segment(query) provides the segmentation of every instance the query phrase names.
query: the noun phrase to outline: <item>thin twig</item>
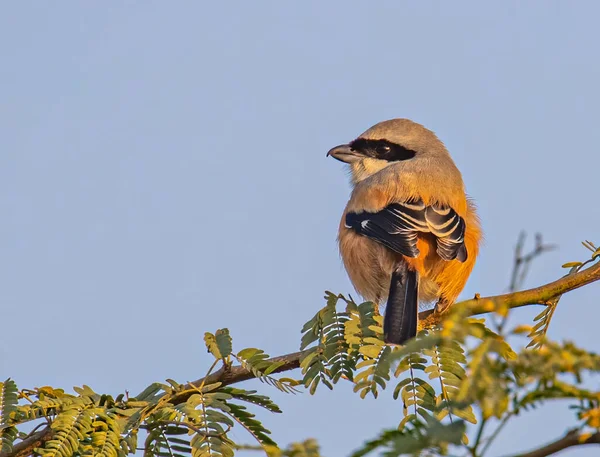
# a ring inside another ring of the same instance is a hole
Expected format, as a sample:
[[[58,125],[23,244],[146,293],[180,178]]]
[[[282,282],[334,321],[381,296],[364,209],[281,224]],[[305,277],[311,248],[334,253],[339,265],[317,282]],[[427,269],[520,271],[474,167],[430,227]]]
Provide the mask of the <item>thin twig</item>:
[[[482,419],[480,423],[479,422],[479,427],[474,444],[473,445],[470,450],[473,457],[477,457],[478,455],[477,451],[483,436],[483,432],[488,419],[482,417]]]
[[[503,418],[498,426],[491,435],[486,441],[486,443],[482,449],[481,456],[484,456],[488,449],[508,422],[508,421],[514,414],[512,411]]]
[[[546,252],[556,249],[556,245],[547,245],[543,243],[542,235],[538,233],[535,236],[535,245],[532,251],[525,255],[523,255],[523,249],[526,237],[525,232],[521,232],[515,248],[515,259],[510,281],[509,292],[515,292],[522,287],[532,262],[535,258]]]
[[[533,260],[540,256],[544,253],[555,249],[555,245],[547,245],[543,243],[542,237],[539,233],[535,235],[535,244],[533,249],[527,254],[523,254],[523,250],[526,238],[526,232],[521,232],[515,248],[515,255],[514,262],[509,289],[509,293],[514,293],[523,286]],[[498,323],[494,318],[493,320],[497,333],[502,334],[508,319],[508,313],[505,313]]]

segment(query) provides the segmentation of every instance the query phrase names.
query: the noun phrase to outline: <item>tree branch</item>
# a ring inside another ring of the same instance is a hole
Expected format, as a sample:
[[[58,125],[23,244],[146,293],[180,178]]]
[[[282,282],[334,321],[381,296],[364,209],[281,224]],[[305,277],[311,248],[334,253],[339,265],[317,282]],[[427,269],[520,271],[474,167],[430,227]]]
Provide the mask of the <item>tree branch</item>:
[[[254,373],[239,365],[235,366],[225,366],[208,376],[189,383],[184,386],[187,391],[177,395],[170,401],[176,405],[184,402],[196,392],[189,390],[220,381],[221,385],[228,385],[244,381],[255,378]],[[283,364],[269,374],[274,374],[292,370],[299,368],[301,359],[304,354],[308,354],[311,350],[306,350],[275,357],[271,358],[267,360],[270,364],[283,362]]]
[[[535,288],[513,293],[505,294],[493,297],[474,299],[461,302],[459,306],[466,306],[471,307],[472,315],[482,314],[493,312],[500,305],[508,305],[509,308],[516,308],[528,305],[535,304],[545,305],[564,293],[577,289],[600,279],[600,262],[597,263],[586,269],[572,275],[567,275],[551,283]]]
[[[49,426],[32,434],[19,443],[14,445],[11,452],[0,452],[0,457],[26,457],[32,455],[35,448],[42,447],[44,443],[50,440],[53,434],[51,429]]]
[[[501,308],[503,306],[510,308],[516,308],[533,304],[546,305],[554,299],[565,293],[576,289],[596,281],[600,280],[600,262],[597,262],[588,268],[571,275],[567,275],[551,283],[535,288],[517,292],[488,297],[478,297],[460,302],[453,306],[467,307],[470,308],[470,315],[476,315],[489,313]],[[419,318],[424,321],[425,326],[433,326],[441,321],[441,317],[451,309],[451,306],[440,312],[433,310],[428,310],[420,313]]]
[[[470,307],[470,316],[492,312],[503,305],[511,308],[515,308],[533,304],[545,305],[553,299],[565,293],[596,281],[600,280],[600,261],[590,267],[577,273],[566,276],[546,285],[524,291],[482,298],[476,298],[458,303],[454,306]],[[216,382],[221,382],[224,386],[248,380],[254,378],[253,373],[246,368],[239,366],[226,366],[204,378],[189,383],[185,387],[189,389]],[[14,446],[12,452],[0,452],[0,457],[24,457],[32,454],[34,448],[39,447],[51,438],[52,429],[46,428],[33,434]],[[273,374],[292,370],[299,367],[301,358],[308,351],[301,351],[272,358],[267,361],[284,363],[274,371]],[[430,310],[419,313],[419,318],[427,325],[434,325],[440,322],[442,317],[449,309],[439,312]],[[175,396],[170,401],[175,404],[185,402],[194,392],[187,391]],[[578,443],[564,445],[563,441],[569,443],[567,436],[547,447],[559,444],[565,446],[553,452]],[[528,453],[517,457],[542,457],[549,454],[540,454]],[[591,435],[600,441],[600,435]]]
[[[525,453],[515,455],[511,457],[545,457],[561,451],[569,447],[590,444],[600,444],[600,431],[593,434],[581,434],[576,430],[572,430],[563,437],[539,449]]]

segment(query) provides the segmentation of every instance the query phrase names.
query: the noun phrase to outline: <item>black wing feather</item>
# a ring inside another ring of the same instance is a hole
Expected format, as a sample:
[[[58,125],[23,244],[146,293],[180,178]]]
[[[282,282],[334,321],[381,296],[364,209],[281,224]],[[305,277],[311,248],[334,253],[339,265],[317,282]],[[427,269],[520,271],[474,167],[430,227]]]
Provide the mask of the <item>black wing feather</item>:
[[[464,244],[465,222],[452,208],[440,205],[425,206],[421,201],[403,203],[393,203],[377,213],[367,212],[347,213],[345,223],[347,227],[362,235],[370,238],[382,244],[392,250],[408,257],[416,257],[420,254],[417,245],[417,237],[419,233],[432,233],[437,239],[437,253],[443,260],[451,260],[456,259],[463,263],[467,258],[467,251]]]
[[[404,221],[388,211],[381,211],[377,213],[370,213],[366,212],[358,213],[348,213],[346,217],[346,227],[352,229],[358,233],[382,244],[392,250],[408,257],[418,257],[419,251],[416,245],[417,239],[417,232],[406,225]]]
[[[437,242],[437,252],[439,256],[445,260],[449,260],[456,259],[463,262],[467,259],[467,252],[464,243],[464,237],[466,226],[464,220],[452,209],[448,207],[434,206],[428,206],[425,212],[426,217],[430,231],[436,236]]]

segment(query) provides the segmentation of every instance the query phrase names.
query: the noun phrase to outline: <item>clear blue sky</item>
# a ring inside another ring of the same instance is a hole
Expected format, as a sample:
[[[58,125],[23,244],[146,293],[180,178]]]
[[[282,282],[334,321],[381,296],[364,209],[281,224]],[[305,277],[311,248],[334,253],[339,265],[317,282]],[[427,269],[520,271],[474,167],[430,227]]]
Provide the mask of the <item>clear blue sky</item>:
[[[102,393],[137,392],[150,382],[170,377],[183,382],[201,377],[209,362],[202,340],[204,332],[228,326],[236,348],[260,347],[274,355],[298,350],[301,325],[323,305],[322,291],[353,292],[339,259],[335,241],[337,224],[350,189],[341,163],[324,157],[330,147],[349,140],[379,120],[407,116],[436,131],[452,153],[480,210],[487,240],[464,296],[504,292],[509,278],[515,240],[520,231],[538,232],[561,247],[536,263],[526,285],[534,286],[562,276],[561,263],[588,257],[579,241],[588,238],[600,243],[598,202],[600,71],[598,55],[600,3],[544,1],[516,2],[301,2],[160,2],[35,2],[22,0],[3,4],[0,16],[0,213],[0,303],[3,321],[0,336],[0,378],[13,377],[23,388],[47,384],[68,388],[86,383]],[[384,427],[394,427],[401,418],[402,405],[389,396],[362,402],[346,384],[331,392],[289,397],[272,392],[287,414],[266,417],[279,444],[316,436],[327,456],[343,456]],[[598,284],[564,296],[550,332],[553,339],[574,338],[586,348],[598,350]],[[562,404],[532,413],[508,427],[495,449],[497,454],[520,451],[563,433],[573,416]],[[538,310],[518,310],[516,318],[527,324]],[[594,456],[598,449],[577,449],[562,455]]]

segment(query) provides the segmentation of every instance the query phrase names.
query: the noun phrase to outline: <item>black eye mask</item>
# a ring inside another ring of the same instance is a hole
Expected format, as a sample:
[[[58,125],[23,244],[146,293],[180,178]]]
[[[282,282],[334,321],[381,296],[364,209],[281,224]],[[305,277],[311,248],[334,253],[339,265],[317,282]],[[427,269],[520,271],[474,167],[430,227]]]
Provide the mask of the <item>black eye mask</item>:
[[[383,139],[377,140],[358,138],[350,143],[351,149],[361,152],[366,156],[382,160],[390,161],[397,161],[408,160],[414,157],[416,153],[414,151],[399,145]]]

